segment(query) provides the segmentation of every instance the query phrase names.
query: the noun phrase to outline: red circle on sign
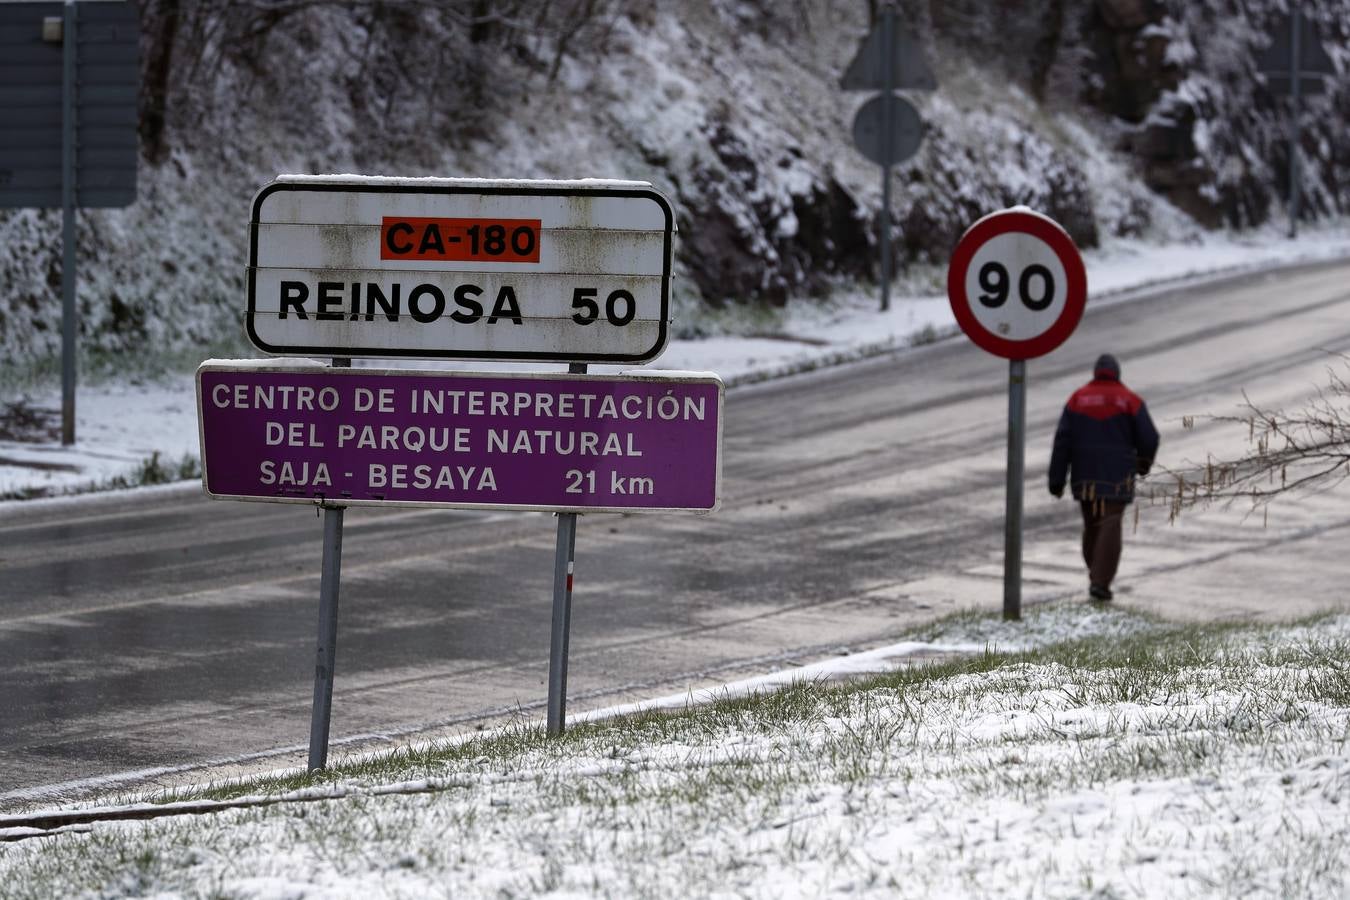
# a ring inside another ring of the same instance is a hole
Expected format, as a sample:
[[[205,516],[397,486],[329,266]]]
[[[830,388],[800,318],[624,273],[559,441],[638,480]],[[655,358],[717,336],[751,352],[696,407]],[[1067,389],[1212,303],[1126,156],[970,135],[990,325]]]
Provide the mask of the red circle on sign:
[[[1018,209],[994,213],[976,222],[963,236],[953,252],[948,272],[948,297],[957,322],[972,342],[989,353],[1011,360],[1026,360],[1047,354],[1063,343],[1075,330],[1084,312],[1087,296],[1087,276],[1079,251],[1066,231],[1052,219],[1032,211]],[[1048,245],[1063,267],[1066,277],[1064,305],[1057,318],[1047,329],[1029,339],[1014,340],[1003,337],[986,328],[975,316],[966,288],[968,272],[973,259],[983,246],[995,237],[1014,232],[1027,234]]]

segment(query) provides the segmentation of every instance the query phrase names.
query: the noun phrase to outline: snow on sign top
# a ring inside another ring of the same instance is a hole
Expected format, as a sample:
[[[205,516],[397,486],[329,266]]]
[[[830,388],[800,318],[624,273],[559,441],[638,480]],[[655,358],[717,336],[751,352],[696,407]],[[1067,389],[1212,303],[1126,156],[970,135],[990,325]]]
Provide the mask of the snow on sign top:
[[[463,177],[362,175],[348,173],[315,175],[295,174],[283,174],[276,177],[274,183],[303,184],[328,184],[394,186],[402,185],[423,187],[430,186],[440,186],[466,188],[547,188],[551,189],[588,188],[609,188],[623,190],[652,190],[650,182],[609,179],[584,178],[580,179],[492,179]]]
[[[539,181],[336,175],[279,177],[256,194],[252,207],[246,329],[252,343],[268,354],[311,356],[445,358],[630,363],[650,361],[660,355],[668,339],[674,212],[669,202],[648,183],[592,179]]]
[[[1084,312],[1087,295],[1086,271],[1079,252],[1066,231],[1053,220],[1022,206],[988,215],[972,225],[955,247],[948,271],[948,296],[956,321],[975,344],[986,351],[1011,360],[1025,360],[1045,355],[1059,346],[1073,333]]]

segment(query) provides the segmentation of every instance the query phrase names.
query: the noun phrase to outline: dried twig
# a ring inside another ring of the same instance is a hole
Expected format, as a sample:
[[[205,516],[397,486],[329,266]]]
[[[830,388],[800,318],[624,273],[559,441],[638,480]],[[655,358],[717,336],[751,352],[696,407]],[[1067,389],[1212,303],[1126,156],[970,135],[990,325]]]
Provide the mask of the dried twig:
[[[1149,499],[1169,504],[1171,521],[1187,509],[1219,502],[1227,506],[1237,500],[1250,502],[1252,510],[1264,510],[1271,500],[1284,494],[1331,488],[1350,476],[1350,382],[1339,370],[1328,368],[1328,385],[1318,391],[1305,407],[1290,412],[1260,407],[1243,391],[1244,411],[1241,415],[1205,417],[1209,423],[1246,425],[1250,450],[1236,459],[1216,460],[1210,455],[1203,464],[1191,463],[1180,469],[1159,469],[1171,477],[1167,486],[1154,486]],[[1182,418],[1184,428],[1194,428],[1194,416]],[[1340,357],[1350,364],[1350,357]]]

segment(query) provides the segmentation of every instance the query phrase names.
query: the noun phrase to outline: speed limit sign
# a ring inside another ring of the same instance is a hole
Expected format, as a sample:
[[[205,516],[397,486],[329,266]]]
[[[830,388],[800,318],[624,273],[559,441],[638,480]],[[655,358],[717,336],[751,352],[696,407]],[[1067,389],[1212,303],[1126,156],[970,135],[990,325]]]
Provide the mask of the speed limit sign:
[[[1004,573],[1004,619],[1021,619],[1022,522],[1026,431],[1026,361],[1052,352],[1072,334],[1083,315],[1087,292],[1086,272],[1078,250],[1067,233],[1054,220],[1021,206],[989,215],[972,225],[955,247],[948,273],[948,297],[958,324],[979,348],[1009,360],[1009,411]]]
[[[1054,220],[1023,207],[990,214],[970,227],[954,250],[948,273],[948,297],[957,322],[975,344],[990,353],[1011,360],[1024,360],[1046,355],[1064,342],[1073,333],[1083,314],[1087,293],[1086,272],[1078,251],[1069,235]]]

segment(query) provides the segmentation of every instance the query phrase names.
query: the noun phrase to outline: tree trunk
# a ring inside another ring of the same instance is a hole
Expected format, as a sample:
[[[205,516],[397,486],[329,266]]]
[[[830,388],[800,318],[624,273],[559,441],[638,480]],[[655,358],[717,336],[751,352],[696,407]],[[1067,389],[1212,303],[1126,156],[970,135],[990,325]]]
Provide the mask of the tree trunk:
[[[140,131],[142,150],[147,160],[158,163],[164,159],[168,149],[165,134],[169,79],[172,67],[172,58],[180,22],[180,0],[160,0],[147,14],[151,21],[148,30],[150,41],[143,74],[144,84],[140,99],[141,112]]]

